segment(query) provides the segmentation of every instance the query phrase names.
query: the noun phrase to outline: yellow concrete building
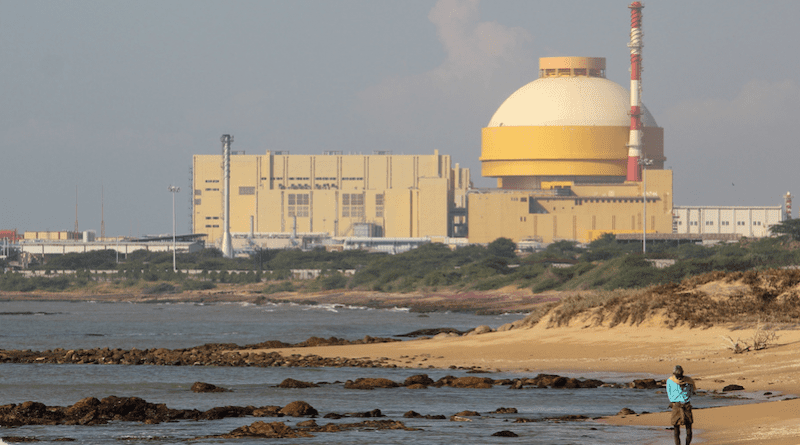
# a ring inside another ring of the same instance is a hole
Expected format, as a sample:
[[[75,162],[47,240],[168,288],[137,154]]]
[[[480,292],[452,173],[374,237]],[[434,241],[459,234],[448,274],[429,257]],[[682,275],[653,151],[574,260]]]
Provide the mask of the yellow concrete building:
[[[645,215],[647,232],[672,233],[672,171],[664,171],[663,129],[658,127],[651,114],[645,108],[642,118],[644,126],[644,157],[654,161],[646,173],[647,208],[644,212],[644,182],[625,182],[630,124],[630,94],[625,88],[605,78],[605,58],[553,57],[540,59],[539,78],[516,91],[500,107],[482,131],[482,175],[498,179],[498,189],[473,191],[469,194],[468,221],[470,242],[485,243],[502,236],[517,241],[532,239],[547,243],[559,240],[589,241],[604,233],[642,232]]]
[[[330,152],[320,155],[294,155],[277,151],[268,151],[263,155],[234,154],[230,158],[230,227],[232,233],[283,234],[295,231],[300,234],[314,233],[334,237],[361,235],[392,237],[448,237],[465,230],[466,194],[471,185],[468,168],[452,167],[450,156],[435,152],[431,155],[395,155],[381,151],[370,155]],[[222,235],[223,208],[222,155],[194,155],[193,160],[194,203],[192,212],[194,233],[205,233],[209,243],[218,243]]]

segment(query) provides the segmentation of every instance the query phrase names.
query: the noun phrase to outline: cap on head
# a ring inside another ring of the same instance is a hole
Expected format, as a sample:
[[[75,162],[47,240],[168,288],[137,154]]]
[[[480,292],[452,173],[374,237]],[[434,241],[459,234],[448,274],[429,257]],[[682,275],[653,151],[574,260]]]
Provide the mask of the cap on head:
[[[684,373],[683,369],[680,365],[676,365],[674,369],[673,374],[677,376],[680,375],[681,377]]]

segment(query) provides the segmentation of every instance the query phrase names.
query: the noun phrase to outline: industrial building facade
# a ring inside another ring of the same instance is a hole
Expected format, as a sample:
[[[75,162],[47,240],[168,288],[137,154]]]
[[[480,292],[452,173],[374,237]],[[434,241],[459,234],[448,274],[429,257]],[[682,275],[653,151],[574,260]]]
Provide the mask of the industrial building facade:
[[[264,155],[233,154],[230,158],[230,227],[232,233],[247,234],[252,232],[261,236],[290,233],[317,234],[333,237],[361,236],[406,237],[449,237],[465,230],[466,194],[471,185],[468,169],[451,166],[451,158],[436,151],[431,155],[395,155],[381,151],[370,155],[327,152],[321,155],[301,155],[267,151]],[[222,237],[223,199],[222,155],[195,155],[193,159],[193,231],[207,235],[207,241],[215,243]]]
[[[560,186],[547,189],[531,190],[508,190],[472,191],[469,196],[469,242],[488,243],[502,235],[515,241],[531,240],[546,243],[562,240],[587,242],[597,238],[604,233],[643,233],[643,218],[647,218],[647,233],[672,233],[672,172],[668,170],[647,172],[647,208],[645,213],[642,183],[601,184]]]

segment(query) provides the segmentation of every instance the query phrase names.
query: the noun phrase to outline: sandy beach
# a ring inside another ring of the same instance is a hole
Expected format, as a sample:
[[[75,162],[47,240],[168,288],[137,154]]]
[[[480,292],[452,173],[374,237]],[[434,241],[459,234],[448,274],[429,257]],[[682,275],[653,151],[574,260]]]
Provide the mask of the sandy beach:
[[[509,370],[578,374],[585,372],[625,372],[654,374],[666,379],[675,364],[681,364],[689,375],[694,377],[700,390],[719,391],[726,385],[735,384],[743,386],[746,392],[757,393],[764,398],[764,402],[750,405],[695,410],[695,442],[702,440],[710,444],[755,444],[794,445],[800,443],[800,399],[781,401],[768,401],[777,394],[800,394],[800,330],[780,330],[777,344],[767,349],[736,354],[729,349],[723,337],[746,340],[752,337],[755,329],[734,329],[723,327],[700,329],[679,328],[669,329],[657,326],[658,320],[650,326],[586,327],[578,324],[568,327],[546,329],[540,325],[531,328],[457,337],[424,339],[395,343],[277,350],[283,354],[314,354],[326,357],[385,357],[399,366],[446,368],[450,366],[478,367],[488,371]],[[602,421],[622,425],[641,425],[668,426],[669,413],[660,413],[608,418]]]

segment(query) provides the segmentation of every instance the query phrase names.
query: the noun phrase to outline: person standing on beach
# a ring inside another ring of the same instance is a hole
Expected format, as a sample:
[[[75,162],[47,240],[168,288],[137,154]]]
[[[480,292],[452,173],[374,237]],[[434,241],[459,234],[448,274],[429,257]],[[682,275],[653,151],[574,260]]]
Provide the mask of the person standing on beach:
[[[674,431],[674,440],[676,445],[681,445],[680,438],[680,425],[684,425],[686,429],[686,439],[685,444],[690,445],[692,438],[692,428],[693,418],[691,402],[691,396],[695,394],[696,388],[694,380],[684,374],[683,368],[679,365],[674,368],[673,375],[667,380],[666,387],[668,396],[672,410],[671,421]]]

